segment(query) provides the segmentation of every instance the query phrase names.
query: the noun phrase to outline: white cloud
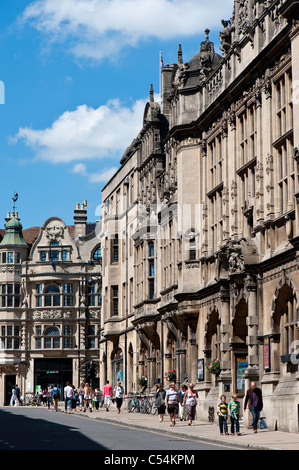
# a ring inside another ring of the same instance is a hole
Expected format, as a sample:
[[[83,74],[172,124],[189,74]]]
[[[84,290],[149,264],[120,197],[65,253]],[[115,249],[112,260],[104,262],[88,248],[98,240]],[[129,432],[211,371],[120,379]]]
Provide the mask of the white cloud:
[[[88,173],[87,171],[87,167],[86,165],[82,163],[77,163],[74,167],[72,171],[75,174],[79,174],[82,176],[87,177],[91,184],[92,183],[105,183],[111,179],[112,177],[116,172],[118,168],[117,167],[113,167],[108,169],[104,169],[100,172],[94,173]]]
[[[83,172],[82,161],[97,158],[102,159],[107,158],[120,160],[125,149],[138,134],[142,127],[143,123],[142,119],[146,100],[138,100],[129,107],[122,104],[118,99],[113,99],[95,109],[84,105],[79,106],[73,111],[66,111],[48,128],[41,130],[37,130],[27,127],[21,128],[12,140],[14,142],[22,141],[35,152],[37,159],[54,163],[60,163],[81,162],[75,167],[77,172]]]
[[[71,51],[76,57],[98,60],[105,58],[114,58],[124,47],[137,45],[140,41],[150,38],[157,38],[161,40],[202,34],[205,28],[221,30],[221,18],[230,18],[233,10],[233,0],[213,0],[209,3],[205,0],[147,0],[37,0],[26,6],[20,21],[29,23],[45,34],[50,41],[67,41]]]

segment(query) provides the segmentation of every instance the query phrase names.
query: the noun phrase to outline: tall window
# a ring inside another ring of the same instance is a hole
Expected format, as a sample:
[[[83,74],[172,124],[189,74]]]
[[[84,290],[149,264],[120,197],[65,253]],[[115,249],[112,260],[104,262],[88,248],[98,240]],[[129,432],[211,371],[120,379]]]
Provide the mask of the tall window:
[[[44,307],[60,306],[60,288],[56,285],[51,285],[45,289],[45,300]]]
[[[153,300],[155,297],[155,267],[154,248],[154,244],[152,241],[148,243],[148,291],[149,299]]]
[[[113,263],[117,263],[119,260],[119,243],[118,236],[119,235],[115,234],[111,241],[112,243],[111,262]]]
[[[19,349],[20,347],[20,327],[16,325],[8,325],[6,326],[2,326],[1,329],[1,339],[0,337],[1,345],[1,349]]]
[[[294,208],[295,163],[293,158],[293,114],[292,91],[292,81],[291,72],[289,71],[282,75],[275,85],[276,125],[276,139],[273,145],[276,151],[276,170],[278,176],[277,185],[277,199],[278,203],[277,208],[280,216]]]
[[[118,292],[118,285],[117,287],[116,285],[111,287],[112,300],[112,304],[111,315],[114,316],[118,316],[119,305]]]
[[[255,108],[252,106],[245,111],[239,118],[240,157],[240,167],[244,165],[254,158],[256,157],[256,123]]]
[[[16,308],[20,307],[20,284],[16,283],[14,284],[10,283],[8,284],[4,284],[0,285],[0,293],[1,301],[0,306],[3,308]]]
[[[222,193],[222,187],[218,190],[213,192],[209,195],[210,203],[210,247],[211,253],[214,253],[220,246],[223,240],[223,216]]]
[[[222,173],[222,164],[223,160],[222,151],[222,140],[221,136],[216,137],[209,145],[208,160],[209,160],[210,178],[209,187],[212,189],[219,185],[222,181],[223,176]]]
[[[89,325],[88,328],[87,341],[87,345],[88,349],[93,349],[97,347],[96,341],[98,337],[95,325]]]
[[[44,348],[47,349],[60,349],[60,333],[58,328],[56,327],[50,327],[45,331],[44,338]]]
[[[282,336],[281,343],[282,351],[281,351],[283,355],[289,355],[292,351],[292,343],[298,340],[298,334],[297,323],[299,319],[299,313],[296,309],[296,301],[295,297],[292,293],[284,304],[282,308],[281,315],[281,332]]]
[[[101,250],[101,246],[100,246],[96,248],[93,254],[93,260],[99,262],[101,262],[102,258]]]

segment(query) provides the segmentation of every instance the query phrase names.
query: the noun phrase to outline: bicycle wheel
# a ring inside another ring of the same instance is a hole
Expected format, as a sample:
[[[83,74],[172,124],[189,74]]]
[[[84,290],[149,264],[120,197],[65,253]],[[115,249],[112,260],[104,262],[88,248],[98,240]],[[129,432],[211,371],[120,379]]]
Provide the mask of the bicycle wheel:
[[[152,407],[152,403],[148,400],[146,402],[146,412],[147,414],[151,414]]]
[[[133,400],[130,400],[127,405],[127,410],[130,414],[133,410]]]

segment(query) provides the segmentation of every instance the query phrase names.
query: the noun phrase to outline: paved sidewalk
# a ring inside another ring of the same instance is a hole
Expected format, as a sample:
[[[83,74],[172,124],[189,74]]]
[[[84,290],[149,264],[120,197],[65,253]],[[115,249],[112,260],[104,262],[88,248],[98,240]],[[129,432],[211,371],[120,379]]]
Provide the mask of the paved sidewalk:
[[[236,446],[241,449],[280,450],[299,450],[299,433],[290,433],[278,431],[260,430],[256,434],[250,429],[241,427],[241,436],[220,436],[219,429],[217,423],[212,424],[195,420],[193,426],[188,426],[188,422],[177,420],[175,427],[170,427],[170,422],[167,412],[162,423],[159,422],[159,417],[146,414],[136,413],[128,413],[124,406],[120,414],[117,414],[116,407],[112,405],[108,413],[103,407],[98,411],[88,412],[84,413],[77,410],[76,415],[92,419],[99,420],[121,425],[127,426],[131,428],[139,429],[177,436],[184,438],[211,442]]]

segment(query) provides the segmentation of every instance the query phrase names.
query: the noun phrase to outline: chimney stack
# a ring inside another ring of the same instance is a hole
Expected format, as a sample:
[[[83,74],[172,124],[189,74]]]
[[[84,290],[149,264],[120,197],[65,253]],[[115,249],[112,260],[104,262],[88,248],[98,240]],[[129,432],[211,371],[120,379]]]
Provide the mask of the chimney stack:
[[[81,204],[77,203],[76,205],[76,209],[74,211],[75,234],[75,239],[79,236],[85,236],[86,234],[86,230],[87,212],[86,208],[87,206],[87,202],[86,200]]]

